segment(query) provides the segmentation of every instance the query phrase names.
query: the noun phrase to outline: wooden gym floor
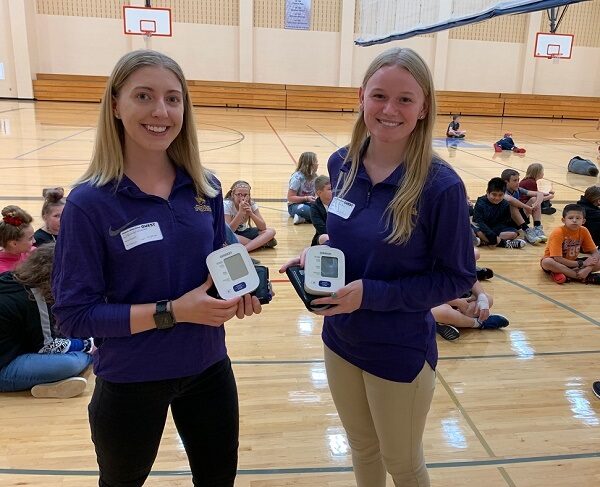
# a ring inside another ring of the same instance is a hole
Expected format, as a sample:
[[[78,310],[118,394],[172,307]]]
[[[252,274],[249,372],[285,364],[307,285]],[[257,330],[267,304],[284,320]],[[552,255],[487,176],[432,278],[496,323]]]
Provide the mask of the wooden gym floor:
[[[600,401],[591,392],[592,381],[600,379],[600,288],[573,283],[561,286],[550,281],[539,268],[542,246],[528,246],[522,250],[482,248],[480,265],[492,268],[497,275],[483,286],[495,296],[494,312],[506,315],[512,324],[502,331],[464,331],[456,342],[439,341],[440,355],[437,386],[424,440],[433,486],[595,487],[600,484]],[[329,393],[322,358],[321,319],[305,310],[284,278],[275,269],[309,243],[314,230],[308,225],[292,226],[284,201],[288,179],[301,152],[316,151],[324,174],[329,153],[348,142],[354,114],[196,108],[203,162],[217,173],[226,189],[236,179],[247,179],[269,225],[277,229],[278,248],[256,252],[254,256],[270,267],[277,297],[258,317],[227,323],[228,346],[238,380],[241,411],[241,430],[238,487],[310,486],[347,487],[354,485],[348,445]],[[555,188],[558,212],[566,203],[576,201],[586,187],[599,182],[594,178],[566,174],[567,161],[575,154],[595,161],[600,134],[594,121],[465,117],[461,121],[469,136],[452,148],[443,136],[448,120],[439,116],[435,147],[463,176],[472,199],[484,194],[487,181],[509,167],[524,173],[529,163],[542,162],[547,176],[540,186]],[[20,102],[0,99],[0,198],[2,205],[17,204],[32,212],[39,226],[42,187],[61,185],[68,187],[85,168],[90,157],[98,108],[96,104]],[[0,486],[97,486],[95,457],[89,435],[86,407],[93,387],[93,376],[84,396],[67,400],[36,400],[27,393],[0,394]],[[148,486],[191,486],[186,456],[170,420]],[[511,130],[518,145],[528,148],[524,157],[509,153],[495,154],[490,144]],[[543,217],[547,234],[561,222],[559,214]]]

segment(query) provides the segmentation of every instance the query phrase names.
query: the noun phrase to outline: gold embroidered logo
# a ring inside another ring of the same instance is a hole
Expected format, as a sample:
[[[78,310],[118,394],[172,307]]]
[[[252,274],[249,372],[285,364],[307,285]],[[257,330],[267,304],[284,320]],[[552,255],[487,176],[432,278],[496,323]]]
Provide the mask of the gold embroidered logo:
[[[210,212],[212,211],[210,206],[206,204],[206,200],[200,196],[196,196],[195,199],[198,204],[194,207],[195,211],[200,212]]]

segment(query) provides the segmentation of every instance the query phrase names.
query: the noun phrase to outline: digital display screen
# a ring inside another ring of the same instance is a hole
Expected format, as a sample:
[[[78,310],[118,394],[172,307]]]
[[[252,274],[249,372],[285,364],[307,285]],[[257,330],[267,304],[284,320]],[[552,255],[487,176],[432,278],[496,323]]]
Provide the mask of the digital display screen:
[[[239,253],[229,257],[225,258],[223,261],[225,265],[231,279],[235,281],[249,274],[243,259]]]
[[[338,278],[338,260],[336,257],[322,256],[321,259],[321,277]]]

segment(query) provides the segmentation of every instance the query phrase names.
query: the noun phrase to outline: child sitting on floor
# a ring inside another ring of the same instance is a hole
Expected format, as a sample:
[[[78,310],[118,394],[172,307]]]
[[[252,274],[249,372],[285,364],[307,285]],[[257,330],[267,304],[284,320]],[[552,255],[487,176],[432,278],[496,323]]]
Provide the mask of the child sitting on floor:
[[[600,253],[591,237],[589,230],[583,226],[585,219],[585,211],[582,206],[575,204],[567,204],[563,210],[562,217],[563,226],[556,228],[551,234],[546,247],[544,255],[540,262],[543,270],[551,275],[553,280],[561,285],[570,279],[590,284],[600,284],[600,274],[594,274],[600,270]],[[582,251],[591,255],[586,258],[578,258],[579,254]]]
[[[0,273],[13,270],[22,262],[27,259],[33,248],[35,242],[34,235],[34,231],[31,223],[33,219],[29,214],[18,206],[11,205],[6,207],[2,211],[2,220],[0,220],[0,248]]]
[[[508,319],[502,315],[490,314],[490,309],[494,303],[491,295],[485,293],[480,283],[476,282],[473,286],[470,297],[456,299],[431,309],[433,315],[436,322],[436,332],[446,340],[456,340],[460,335],[458,328],[493,329],[497,329],[505,327],[509,325]]]
[[[257,204],[253,202],[250,195],[251,187],[246,181],[239,180],[234,183],[224,198],[224,216],[226,224],[234,231],[238,238],[239,242],[245,246],[248,252],[263,247],[271,248],[276,246],[277,242],[274,237],[276,232],[271,228],[267,228],[266,224],[258,208]],[[255,226],[251,226],[253,222]]]
[[[528,166],[525,177],[519,183],[519,188],[522,188],[528,191],[537,192],[539,191],[537,181],[544,178],[544,169],[541,163],[533,163]],[[554,199],[555,193],[552,189],[548,192],[542,192],[543,196],[543,200],[541,206],[541,213],[550,215],[555,213],[556,209],[552,207],[550,200]],[[524,194],[520,194],[520,201],[524,203],[528,203],[529,196],[523,193]]]
[[[495,152],[501,152],[504,150],[508,150],[512,151],[516,153],[524,153],[527,151],[523,148],[520,148],[516,146],[512,137],[512,133],[508,132],[505,133],[503,138],[496,142],[494,145]]]
[[[449,123],[446,134],[446,137],[451,138],[464,138],[466,135],[466,131],[460,130],[459,115],[452,115],[452,122]]]
[[[318,167],[317,155],[313,152],[305,152],[300,155],[296,169],[290,178],[287,196],[288,206],[288,213],[293,219],[293,224],[295,225],[307,222],[311,223],[310,216],[310,209],[316,198],[314,185]]]
[[[511,218],[515,226],[523,231],[525,235],[525,239],[531,244],[547,241],[547,237],[544,232],[541,222],[541,203],[544,197],[542,192],[536,191],[530,191],[523,188],[519,188],[519,172],[513,169],[506,169],[501,173],[501,177],[507,184],[505,198],[510,205]],[[529,227],[529,214],[533,215],[534,224],[533,228]],[[522,195],[528,198],[525,203],[520,201]]]
[[[327,213],[327,209],[333,197],[330,180],[328,176],[318,176],[315,181],[315,189],[317,197],[311,208],[311,220],[316,232],[312,239],[311,246],[323,244],[325,242],[329,239],[327,233],[326,227]]]
[[[487,186],[486,195],[479,197],[476,202],[474,209],[473,222],[473,229],[476,235],[480,240],[480,245],[490,245],[509,248],[523,248],[527,243],[523,240],[518,238],[518,230],[514,227],[514,223],[511,218],[510,205],[504,198],[506,187],[506,182],[500,178],[496,177],[489,181]]]

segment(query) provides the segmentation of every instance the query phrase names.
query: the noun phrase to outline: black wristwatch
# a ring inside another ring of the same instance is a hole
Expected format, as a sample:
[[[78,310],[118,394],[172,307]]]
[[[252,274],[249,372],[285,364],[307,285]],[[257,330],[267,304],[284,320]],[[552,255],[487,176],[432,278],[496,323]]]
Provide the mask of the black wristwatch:
[[[583,266],[583,261],[579,260],[577,261],[578,267],[578,268],[582,268]]]
[[[153,316],[155,324],[157,329],[168,329],[173,327],[177,323],[174,315],[172,311],[172,305],[171,301],[167,300],[163,300],[156,303],[156,311]]]

